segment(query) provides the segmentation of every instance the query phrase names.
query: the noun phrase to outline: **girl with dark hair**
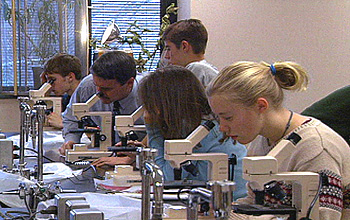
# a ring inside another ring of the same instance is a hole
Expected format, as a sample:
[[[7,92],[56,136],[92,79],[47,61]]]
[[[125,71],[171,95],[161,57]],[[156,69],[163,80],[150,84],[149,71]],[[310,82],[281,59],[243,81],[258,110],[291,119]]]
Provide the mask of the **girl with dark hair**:
[[[235,199],[239,198],[245,195],[246,191],[245,185],[246,181],[242,179],[242,167],[241,160],[246,154],[246,150],[245,146],[230,140],[224,139],[224,134],[219,131],[218,123],[214,118],[204,92],[204,88],[200,82],[194,74],[186,68],[178,66],[169,66],[162,69],[159,69],[142,79],[139,88],[139,96],[145,109],[145,120],[147,131],[149,146],[158,150],[158,156],[156,156],[155,161],[163,170],[165,180],[170,181],[175,179],[174,170],[168,161],[164,159],[164,140],[169,139],[184,139],[195,129],[207,120],[213,121],[216,125],[205,138],[193,149],[193,153],[226,153],[229,157],[233,153],[238,157],[238,164],[235,168],[235,174],[236,190],[234,194]],[[207,174],[208,166],[208,161],[192,161],[199,171],[199,176],[194,176],[185,170],[181,169],[181,179],[208,180]]]

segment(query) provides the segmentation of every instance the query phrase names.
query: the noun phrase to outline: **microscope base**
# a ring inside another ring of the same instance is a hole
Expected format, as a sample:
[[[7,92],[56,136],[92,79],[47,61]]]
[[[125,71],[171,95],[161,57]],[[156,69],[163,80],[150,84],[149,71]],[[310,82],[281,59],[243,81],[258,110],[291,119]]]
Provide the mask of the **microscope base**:
[[[107,157],[111,155],[112,153],[113,152],[103,151],[90,150],[84,151],[70,151],[70,150],[66,152],[66,161],[69,162],[88,161],[93,161],[101,157]]]
[[[260,205],[252,204],[243,204],[239,205],[233,205],[232,208],[235,213],[242,214],[257,216],[262,215],[268,214],[271,215],[289,215],[289,220],[296,220],[297,212],[298,211],[294,208],[289,206],[278,205],[277,207],[269,207]]]

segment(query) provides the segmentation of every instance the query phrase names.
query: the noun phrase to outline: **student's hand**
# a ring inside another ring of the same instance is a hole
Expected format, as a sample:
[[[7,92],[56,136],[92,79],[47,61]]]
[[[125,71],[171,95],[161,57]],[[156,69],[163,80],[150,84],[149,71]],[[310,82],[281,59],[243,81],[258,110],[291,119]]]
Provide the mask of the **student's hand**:
[[[85,132],[85,134],[91,141],[92,135],[95,133],[91,132]],[[88,126],[84,127],[84,129],[95,130],[100,130],[100,128],[98,127],[86,127]]]
[[[127,141],[127,145],[133,145],[141,147],[145,147],[145,146],[142,142],[129,140]],[[117,147],[118,147],[122,146],[122,142],[119,142],[114,145]]]
[[[56,113],[57,112],[53,112],[51,113],[47,116],[48,124],[52,127],[59,129],[62,129],[63,127],[62,117],[61,115]]]
[[[102,157],[94,161],[92,164],[93,165],[97,167],[100,167],[104,165],[108,165],[112,166],[117,165],[129,165],[134,164],[136,155],[129,152],[127,153],[123,152],[124,156],[112,157]],[[125,154],[130,154],[130,156],[125,156]]]
[[[41,82],[42,84],[48,81],[47,78],[47,73],[46,72],[42,72],[40,75]]]
[[[62,155],[65,155],[65,150],[68,149],[72,149],[74,144],[76,143],[72,141],[67,141],[69,142],[65,142],[59,149],[59,153]]]
[[[136,155],[135,152],[118,152],[117,155],[117,157],[102,157],[96,160],[91,164],[97,166],[95,167],[100,167],[104,165],[108,165],[112,166],[117,165],[134,165],[136,159]],[[143,146],[145,145],[141,142],[137,141],[133,141],[129,140],[127,143],[128,145]],[[121,141],[114,145],[117,146],[122,146],[122,145]]]

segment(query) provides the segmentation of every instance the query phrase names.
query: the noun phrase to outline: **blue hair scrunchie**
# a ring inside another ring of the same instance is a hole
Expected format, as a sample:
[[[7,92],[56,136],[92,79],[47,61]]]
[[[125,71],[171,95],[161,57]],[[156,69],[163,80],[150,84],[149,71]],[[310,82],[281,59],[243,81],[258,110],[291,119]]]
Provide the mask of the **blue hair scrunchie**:
[[[270,65],[270,69],[271,71],[273,76],[277,75],[276,74],[276,69],[273,64]]]

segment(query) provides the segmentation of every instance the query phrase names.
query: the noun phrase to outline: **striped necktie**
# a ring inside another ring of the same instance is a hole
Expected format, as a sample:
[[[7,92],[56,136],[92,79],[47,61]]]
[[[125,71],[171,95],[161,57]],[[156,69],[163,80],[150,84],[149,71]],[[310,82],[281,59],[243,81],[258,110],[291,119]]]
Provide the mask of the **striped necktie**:
[[[116,143],[116,133],[114,129],[115,123],[115,117],[116,115],[120,115],[121,114],[120,110],[121,106],[119,102],[120,101],[116,101],[113,103],[112,120],[112,145],[113,147]]]
[[[113,104],[113,113],[115,113],[115,115],[120,115],[121,114],[120,110],[121,106],[119,102],[120,101],[115,101]]]

